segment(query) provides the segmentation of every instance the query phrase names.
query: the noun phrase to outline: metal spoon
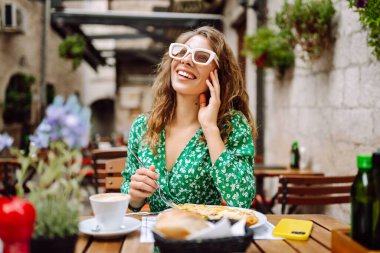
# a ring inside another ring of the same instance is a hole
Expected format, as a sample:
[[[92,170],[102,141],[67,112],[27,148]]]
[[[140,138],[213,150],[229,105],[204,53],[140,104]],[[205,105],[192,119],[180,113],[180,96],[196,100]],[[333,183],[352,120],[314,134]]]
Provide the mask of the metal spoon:
[[[91,229],[92,232],[100,232],[100,230],[101,230],[99,225],[96,225],[96,227]],[[127,227],[124,225],[122,225],[121,224],[120,229],[124,229]]]
[[[101,230],[99,225],[96,225],[96,227],[91,229],[91,231],[95,232],[99,232]]]

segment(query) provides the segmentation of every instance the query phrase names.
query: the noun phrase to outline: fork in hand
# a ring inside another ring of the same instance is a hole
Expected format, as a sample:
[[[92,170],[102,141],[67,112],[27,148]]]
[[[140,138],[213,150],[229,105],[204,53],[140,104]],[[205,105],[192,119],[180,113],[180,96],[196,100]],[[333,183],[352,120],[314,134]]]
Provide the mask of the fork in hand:
[[[162,194],[160,185],[159,185],[157,181],[156,182],[158,186],[158,192],[160,196],[160,197],[164,202],[167,205],[173,208],[177,208],[178,206],[171,200],[169,200]],[[139,158],[136,153],[131,150],[130,151],[137,160],[142,167],[148,169]]]

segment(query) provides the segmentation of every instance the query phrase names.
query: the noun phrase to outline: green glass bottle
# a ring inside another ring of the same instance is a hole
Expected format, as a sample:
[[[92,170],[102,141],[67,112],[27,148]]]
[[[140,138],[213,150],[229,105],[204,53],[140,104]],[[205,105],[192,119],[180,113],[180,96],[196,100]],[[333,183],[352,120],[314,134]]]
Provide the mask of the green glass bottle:
[[[373,248],[374,224],[374,210],[378,204],[377,193],[375,184],[375,180],[372,169],[372,157],[367,155],[357,155],[357,166],[359,170],[351,189],[351,237],[356,241],[368,248]]]
[[[378,203],[374,207],[374,212],[373,210],[374,217],[374,221],[373,219],[374,225],[374,230],[373,237],[372,242],[373,240],[372,248],[378,250],[380,250],[380,152],[377,152],[372,154],[372,164],[373,172],[375,179],[375,187],[376,185]]]
[[[301,167],[299,166],[300,160],[300,154],[298,146],[298,142],[296,141],[295,140],[292,144],[291,152],[290,167],[294,169],[298,169]]]

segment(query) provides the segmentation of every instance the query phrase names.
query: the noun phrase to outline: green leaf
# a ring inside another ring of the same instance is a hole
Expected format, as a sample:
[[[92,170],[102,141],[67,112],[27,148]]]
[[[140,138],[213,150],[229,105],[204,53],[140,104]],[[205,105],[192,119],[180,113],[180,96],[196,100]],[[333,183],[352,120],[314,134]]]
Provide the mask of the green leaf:
[[[368,45],[372,47],[372,54],[380,61],[380,1],[370,0],[366,2],[365,8],[361,8],[357,9],[355,5],[355,0],[349,0],[349,6],[359,13],[359,20],[363,26],[369,29],[369,34]]]
[[[60,58],[68,59],[73,61],[73,70],[75,70],[80,64],[82,60],[86,47],[86,42],[84,38],[82,36],[78,35],[70,35],[65,38],[60,44],[58,48]]]

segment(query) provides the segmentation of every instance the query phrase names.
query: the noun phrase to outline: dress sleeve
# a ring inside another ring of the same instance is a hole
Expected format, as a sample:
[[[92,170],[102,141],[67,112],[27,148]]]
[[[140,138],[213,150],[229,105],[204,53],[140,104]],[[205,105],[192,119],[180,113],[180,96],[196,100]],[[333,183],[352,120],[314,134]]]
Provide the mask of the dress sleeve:
[[[130,151],[133,150],[137,155],[139,147],[142,140],[146,130],[146,115],[139,115],[132,125],[131,130],[128,137],[128,142],[127,153],[126,166],[125,170],[121,173],[124,178],[124,180],[121,186],[121,193],[129,193],[129,187],[130,181],[131,176],[135,174],[136,170],[140,167],[136,159]],[[139,211],[139,209],[129,207],[133,211]]]
[[[254,167],[254,149],[252,131],[247,119],[243,114],[239,112],[232,117],[232,125],[233,129],[230,134],[228,143],[226,144],[226,148],[215,162],[211,169],[211,175],[213,178],[216,186],[221,194],[222,198],[226,201],[227,205],[248,208],[250,207],[255,194]]]

